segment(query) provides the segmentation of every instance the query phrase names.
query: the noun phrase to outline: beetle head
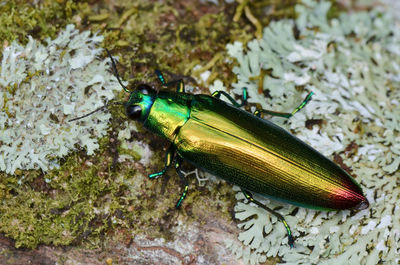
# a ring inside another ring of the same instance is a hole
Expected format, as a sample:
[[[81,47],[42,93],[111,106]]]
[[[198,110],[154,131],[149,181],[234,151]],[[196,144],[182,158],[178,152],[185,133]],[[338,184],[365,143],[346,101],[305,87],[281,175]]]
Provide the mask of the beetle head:
[[[129,100],[125,104],[126,114],[130,119],[134,120],[138,120],[143,122],[147,117],[153,104],[154,100],[156,96],[156,92],[147,84],[141,84],[132,92],[131,92]]]

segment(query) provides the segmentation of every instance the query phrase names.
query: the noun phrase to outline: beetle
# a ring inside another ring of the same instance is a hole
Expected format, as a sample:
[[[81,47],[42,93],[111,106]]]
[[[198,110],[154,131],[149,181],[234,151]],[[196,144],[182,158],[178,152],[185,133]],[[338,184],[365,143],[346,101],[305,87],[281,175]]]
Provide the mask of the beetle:
[[[247,102],[247,89],[243,88],[242,103],[237,103],[230,95],[223,91],[217,91],[210,95],[185,93],[183,79],[167,83],[163,75],[159,70],[154,71],[164,88],[176,84],[176,92],[156,91],[146,84],[140,84],[132,91],[122,84],[113,58],[108,50],[106,50],[111,60],[114,73],[120,84],[130,95],[128,101],[124,103],[117,102],[113,104],[123,104],[128,118],[142,123],[146,129],[166,139],[171,143],[165,155],[165,163],[162,170],[148,175],[151,180],[163,175],[172,164],[185,186],[175,208],[180,207],[188,192],[188,183],[181,169],[182,162],[187,161],[197,167],[240,187],[247,200],[254,203],[277,217],[285,226],[290,247],[294,247],[294,239],[290,228],[282,215],[253,198],[252,192],[298,206],[321,210],[365,209],[369,207],[369,203],[358,183],[339,166],[305,143],[282,128],[260,117],[265,114],[289,118],[306,105],[313,93],[309,93],[302,103],[291,113],[284,113],[261,109],[257,109],[253,114],[241,109]],[[221,101],[220,96],[225,96],[232,104]],[[92,114],[96,110],[79,118]]]

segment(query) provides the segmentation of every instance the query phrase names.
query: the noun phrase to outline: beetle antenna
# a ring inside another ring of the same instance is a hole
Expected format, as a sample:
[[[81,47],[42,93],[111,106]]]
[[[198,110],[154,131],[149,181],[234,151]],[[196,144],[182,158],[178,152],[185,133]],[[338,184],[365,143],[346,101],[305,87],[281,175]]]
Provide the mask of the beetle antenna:
[[[107,106],[116,105],[125,105],[125,103],[123,102],[113,102],[111,103],[107,103],[103,106],[89,113],[79,117],[69,120],[67,121],[70,122],[75,121],[81,119],[82,119],[93,114],[94,113],[104,109],[105,108],[109,107]]]
[[[126,92],[130,93],[133,91],[131,91],[124,85],[122,83],[120,79],[119,74],[117,69],[116,64],[111,54],[107,48],[105,48],[106,51],[111,60],[113,70],[114,74],[116,77],[119,83],[123,88]]]

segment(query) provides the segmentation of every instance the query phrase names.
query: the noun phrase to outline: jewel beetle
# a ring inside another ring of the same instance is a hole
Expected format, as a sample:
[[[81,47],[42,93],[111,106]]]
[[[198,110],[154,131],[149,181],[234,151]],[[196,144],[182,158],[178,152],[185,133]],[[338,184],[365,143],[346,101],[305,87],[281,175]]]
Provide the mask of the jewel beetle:
[[[254,203],[277,217],[285,226],[288,236],[288,244],[293,247],[294,239],[290,228],[282,215],[253,198],[252,193],[257,193],[267,197],[299,206],[320,210],[365,209],[369,207],[369,203],[358,183],[339,166],[305,143],[282,128],[260,117],[264,114],[289,118],[307,104],[313,93],[309,93],[302,103],[292,113],[284,113],[261,109],[257,109],[253,114],[241,109],[247,102],[247,90],[243,88],[242,103],[237,103],[230,95],[223,91],[217,91],[210,95],[185,93],[183,80],[167,82],[159,70],[154,71],[164,88],[175,84],[177,92],[156,91],[146,84],[140,84],[132,91],[122,84],[117,71],[115,62],[107,49],[115,75],[123,89],[131,95],[126,103],[116,102],[114,104],[124,105],[128,118],[142,123],[146,129],[166,139],[171,143],[166,153],[164,169],[148,176],[152,179],[162,176],[170,166],[174,166],[184,185],[183,192],[176,205],[176,209],[180,207],[188,191],[188,183],[181,169],[182,162],[187,161],[199,168],[240,187],[247,200]],[[231,104],[221,100],[221,96],[227,97]],[[99,109],[92,112],[74,120],[88,116]]]

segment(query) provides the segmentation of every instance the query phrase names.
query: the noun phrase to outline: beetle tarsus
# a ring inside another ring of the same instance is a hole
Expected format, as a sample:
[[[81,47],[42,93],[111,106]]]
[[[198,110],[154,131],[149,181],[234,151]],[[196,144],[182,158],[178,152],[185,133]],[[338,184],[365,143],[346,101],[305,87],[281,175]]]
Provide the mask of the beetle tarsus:
[[[182,204],[182,203],[186,196],[188,191],[188,185],[185,185],[183,194],[181,196],[176,205],[176,209],[179,209]]]
[[[176,205],[176,209],[179,209],[183,201],[186,197],[188,192],[188,182],[181,170],[180,168],[183,160],[182,159],[181,157],[177,156],[175,164],[175,169],[181,180],[184,184],[184,190]]]
[[[294,247],[294,238],[293,238],[291,230],[289,226],[286,221],[287,220],[282,219],[281,220],[285,227],[287,231],[288,237],[288,243],[291,249],[292,248]],[[283,218],[282,215],[281,217]]]
[[[147,176],[151,179],[154,179],[159,177],[163,175],[164,173],[165,175],[166,170],[163,169],[162,171],[156,173],[150,174]]]
[[[166,86],[166,82],[164,77],[161,71],[157,69],[156,68],[155,73],[159,80],[162,84],[164,86]]]
[[[292,116],[304,107],[311,99],[311,98],[314,93],[311,91],[306,97],[303,101],[291,114],[291,116]]]
[[[149,176],[147,176],[151,179],[154,179],[159,177],[163,175],[168,169],[171,165],[174,157],[175,149],[173,145],[171,145],[168,149],[165,155],[165,164],[163,169],[159,172],[153,173],[154,174],[149,174]]]
[[[294,238],[290,235],[288,238],[288,243],[290,247],[290,248],[294,248]]]

